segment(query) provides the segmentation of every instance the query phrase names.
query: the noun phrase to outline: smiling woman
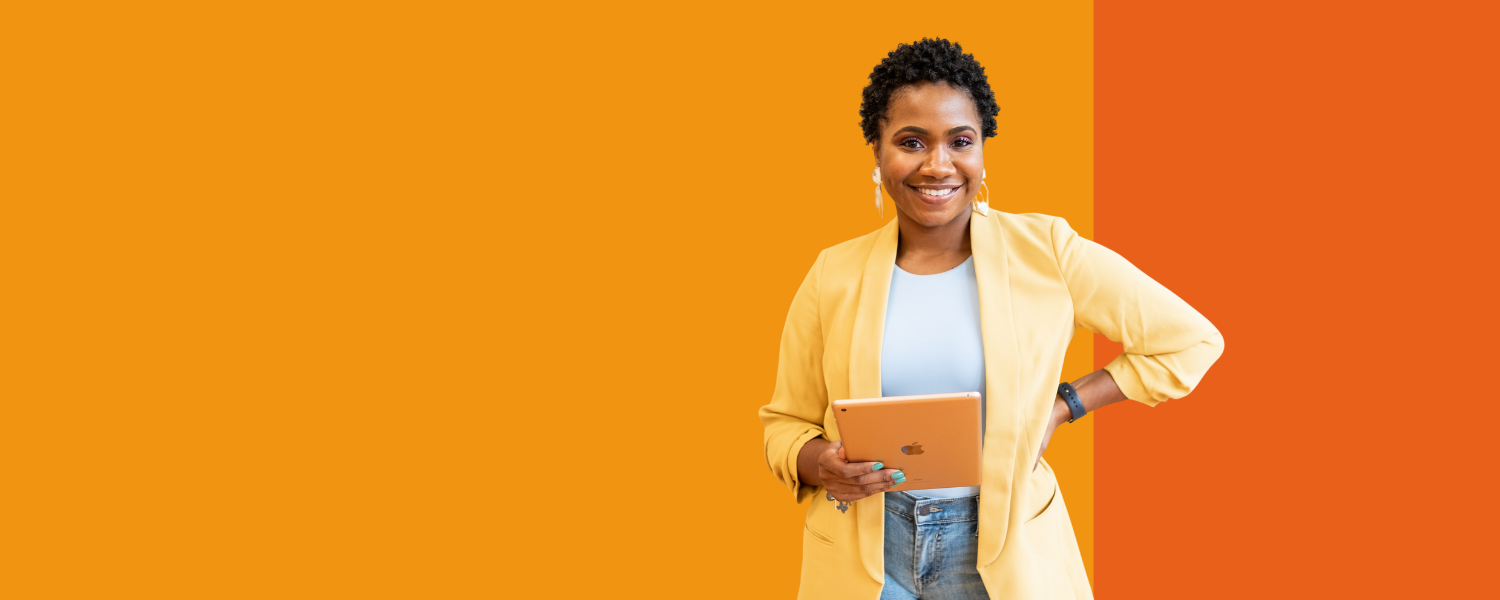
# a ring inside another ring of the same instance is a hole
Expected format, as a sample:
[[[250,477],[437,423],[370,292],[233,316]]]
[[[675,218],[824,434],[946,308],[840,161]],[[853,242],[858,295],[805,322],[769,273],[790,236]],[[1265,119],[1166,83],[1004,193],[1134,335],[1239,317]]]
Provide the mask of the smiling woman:
[[[898,249],[897,264],[910,273],[921,275],[940,273],[955,267],[970,255],[967,237],[953,230],[967,230],[967,221],[959,218],[968,214],[984,176],[984,159],[979,127],[980,119],[970,93],[947,82],[919,82],[896,90],[886,112],[887,132],[871,141],[881,184],[896,203],[898,221],[906,222],[914,235],[957,241],[961,246],[953,248],[929,244],[907,244]]]
[[[983,141],[996,135],[997,106],[981,65],[955,43],[927,39],[900,46],[873,70],[859,114],[876,162],[873,178],[893,199],[897,217],[875,232],[822,251],[794,297],[782,336],[776,386],[770,403],[760,409],[767,465],[799,502],[813,497],[806,519],[800,598],[1092,598],[1084,566],[1053,469],[1041,457],[1057,427],[1127,397],[1150,405],[1187,395],[1224,350],[1223,337],[1205,317],[1115,253],[1076,234],[1063,219],[1039,214],[1010,214],[987,208]],[[830,407],[833,399],[980,391],[984,430],[981,486],[901,491],[905,475],[878,462],[849,463]],[[1064,354],[1078,326],[1123,344],[1124,352],[1100,370],[1059,386]]]

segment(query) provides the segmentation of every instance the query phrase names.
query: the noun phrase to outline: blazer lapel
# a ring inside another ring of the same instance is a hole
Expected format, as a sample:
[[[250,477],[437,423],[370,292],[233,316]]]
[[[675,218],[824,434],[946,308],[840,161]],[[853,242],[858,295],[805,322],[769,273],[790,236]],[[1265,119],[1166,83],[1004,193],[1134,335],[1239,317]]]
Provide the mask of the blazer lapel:
[[[849,367],[849,390],[852,398],[872,398],[881,396],[880,362],[885,316],[899,233],[895,218],[890,223],[881,229],[864,266],[856,315],[851,340]]]
[[[988,565],[998,557],[1006,539],[1011,504],[1015,485],[1016,461],[1022,438],[1022,413],[1019,354],[1013,314],[1006,239],[997,216],[984,216],[976,212],[971,217],[970,235],[980,303],[981,330],[987,385],[985,396],[987,412],[978,525],[979,534],[977,556],[979,566]]]
[[[849,392],[851,398],[872,398],[881,396],[880,363],[885,316],[899,233],[896,219],[892,219],[877,235],[863,271],[857,310],[851,340],[849,367]],[[884,494],[877,494],[855,502],[855,508],[862,561],[871,577],[880,582],[884,581],[883,554]]]
[[[1019,354],[1014,326],[1006,244],[998,217],[972,213],[970,233],[980,302],[982,342],[985,354],[987,423],[985,433],[979,522],[978,565],[988,565],[998,557],[1007,535],[1017,457],[1022,445],[1022,416]],[[879,232],[864,267],[849,356],[849,392],[851,398],[869,398],[881,396],[880,364],[883,334],[890,282],[900,233],[895,218]],[[878,494],[856,502],[861,559],[871,577],[883,583],[884,521],[884,494]]]
[[[1020,394],[1017,342],[1012,317],[1007,254],[1002,231],[997,221],[975,213],[972,218],[970,233],[981,307],[981,331],[985,357],[988,411],[987,430],[996,425],[1014,434],[1016,426],[999,423],[1019,415],[1020,405],[1014,400]],[[885,315],[899,232],[895,219],[881,229],[864,267],[849,356],[849,392],[851,398],[870,398],[881,396],[880,361]],[[994,413],[995,401],[1001,401],[1016,414],[1002,416]]]

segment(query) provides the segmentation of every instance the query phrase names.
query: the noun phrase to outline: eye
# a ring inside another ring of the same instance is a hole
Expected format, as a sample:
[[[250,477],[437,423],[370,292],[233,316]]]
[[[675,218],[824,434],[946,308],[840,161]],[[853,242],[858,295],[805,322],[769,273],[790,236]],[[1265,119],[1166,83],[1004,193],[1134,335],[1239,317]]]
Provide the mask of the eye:
[[[921,141],[916,138],[907,138],[899,143],[900,146],[910,149],[917,149],[921,148]]]
[[[968,147],[973,145],[973,142],[968,138],[964,137],[956,138],[953,143],[955,147]]]

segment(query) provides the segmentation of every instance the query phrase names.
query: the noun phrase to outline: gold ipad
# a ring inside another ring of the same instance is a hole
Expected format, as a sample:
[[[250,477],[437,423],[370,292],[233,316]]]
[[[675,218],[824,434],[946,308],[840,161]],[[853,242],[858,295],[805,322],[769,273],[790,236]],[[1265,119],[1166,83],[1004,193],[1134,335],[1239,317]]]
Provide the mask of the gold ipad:
[[[882,462],[886,468],[899,469],[906,475],[906,482],[896,488],[904,491],[980,485],[982,456],[981,395],[977,392],[840,400],[833,402],[833,411],[845,449],[846,458],[851,462]]]

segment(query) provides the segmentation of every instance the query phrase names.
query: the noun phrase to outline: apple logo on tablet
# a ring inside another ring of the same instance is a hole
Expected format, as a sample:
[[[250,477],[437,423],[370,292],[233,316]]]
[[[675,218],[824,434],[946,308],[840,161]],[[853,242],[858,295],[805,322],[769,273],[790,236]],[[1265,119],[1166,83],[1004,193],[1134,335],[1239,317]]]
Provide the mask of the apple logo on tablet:
[[[909,455],[920,455],[924,453],[921,445],[915,442],[911,445],[901,447],[901,453]]]

